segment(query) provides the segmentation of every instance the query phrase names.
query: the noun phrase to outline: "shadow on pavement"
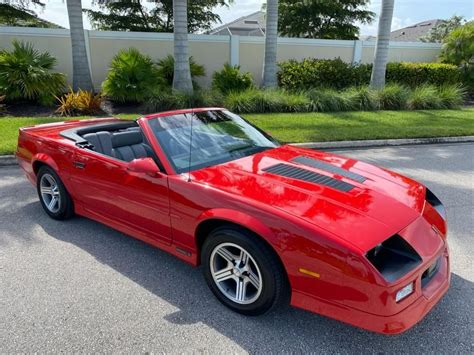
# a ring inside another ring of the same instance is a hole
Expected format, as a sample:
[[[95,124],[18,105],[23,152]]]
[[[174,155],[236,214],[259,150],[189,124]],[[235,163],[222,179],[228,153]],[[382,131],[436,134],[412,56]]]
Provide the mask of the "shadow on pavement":
[[[0,233],[0,249],[14,241],[29,244],[42,242],[35,238],[33,231],[41,227],[50,237],[79,247],[101,263],[110,267],[166,302],[176,307],[179,311],[163,316],[165,320],[177,326],[199,323],[211,327],[249,352],[274,351],[294,351],[311,349],[315,352],[334,353],[346,352],[409,353],[421,352],[452,353],[459,349],[473,349],[474,309],[474,283],[456,274],[452,274],[452,282],[450,290],[434,309],[417,325],[405,333],[397,336],[386,336],[368,332],[318,315],[289,307],[285,307],[270,314],[254,318],[241,316],[232,312],[220,304],[207,288],[199,269],[194,269],[168,254],[93,221],[78,217],[66,222],[52,221],[42,210],[33,190],[16,169],[2,170],[0,197]],[[413,149],[393,149],[393,159],[377,160],[378,164],[397,168],[403,172],[404,168],[446,174],[453,168],[468,175],[472,173],[472,166],[461,156],[443,156],[443,149],[429,148],[434,157],[432,161],[413,157]],[[456,199],[472,194],[472,185],[453,186],[450,182],[439,181],[434,174],[422,178],[426,182],[431,182],[450,203],[456,204]],[[450,229],[453,239],[459,241],[463,247],[460,256],[469,258],[471,234],[469,223],[463,225],[465,218],[464,211],[458,216],[449,216],[453,223]],[[449,159],[451,167],[434,164],[435,159]],[[369,155],[361,154],[363,160],[371,160]],[[18,233],[20,223],[22,233]],[[453,159],[461,161],[454,164]]]
[[[306,348],[327,352],[404,352],[427,351],[448,352],[463,342],[472,342],[472,297],[474,293],[474,284],[453,273],[450,291],[423,321],[407,332],[397,336],[386,336],[368,332],[321,316],[300,310],[286,307],[264,316],[254,318],[241,316],[230,311],[219,303],[207,288],[201,274],[200,269],[194,269],[168,254],[98,223],[78,217],[66,222],[51,221],[41,210],[40,202],[32,202],[20,209],[20,215],[33,215],[32,220],[43,228],[48,235],[61,241],[75,245],[90,254],[98,261],[111,267],[165,301],[177,307],[180,311],[164,316],[166,320],[178,326],[185,324],[202,323],[213,328],[236,343],[249,352],[261,351],[262,347],[275,351]],[[247,334],[252,334],[251,341]]]

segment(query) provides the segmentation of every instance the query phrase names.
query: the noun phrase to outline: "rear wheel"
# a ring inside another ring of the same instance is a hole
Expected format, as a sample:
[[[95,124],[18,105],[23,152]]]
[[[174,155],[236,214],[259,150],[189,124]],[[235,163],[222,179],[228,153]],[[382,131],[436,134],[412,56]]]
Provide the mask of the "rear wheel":
[[[262,314],[268,311],[273,307],[285,300],[289,290],[284,271],[273,251],[255,235],[245,230],[231,226],[223,226],[212,231],[203,245],[201,259],[205,279],[212,292],[226,306],[239,313],[253,316]]]
[[[42,166],[39,170],[37,176],[37,189],[39,198],[42,206],[46,213],[53,219],[62,220],[72,217],[74,214],[73,202],[70,196],[61,180],[54,170],[47,166]]]

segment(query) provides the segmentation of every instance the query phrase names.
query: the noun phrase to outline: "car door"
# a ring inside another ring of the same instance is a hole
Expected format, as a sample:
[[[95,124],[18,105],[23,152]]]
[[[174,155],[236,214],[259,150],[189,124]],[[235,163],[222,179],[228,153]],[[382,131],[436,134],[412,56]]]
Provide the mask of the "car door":
[[[154,177],[144,174],[131,172],[127,170],[128,163],[105,155],[84,149],[78,148],[73,159],[74,172],[71,176],[71,184],[73,188],[75,197],[80,203],[86,214],[92,214],[110,224],[118,224],[134,229],[152,239],[170,244],[172,240],[169,211],[169,200],[168,179],[165,174],[158,174]]]

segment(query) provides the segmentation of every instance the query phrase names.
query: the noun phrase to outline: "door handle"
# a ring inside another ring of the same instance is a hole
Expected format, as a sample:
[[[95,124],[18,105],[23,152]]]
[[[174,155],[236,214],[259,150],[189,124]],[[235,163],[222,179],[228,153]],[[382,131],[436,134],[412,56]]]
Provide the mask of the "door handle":
[[[85,163],[76,161],[73,162],[74,167],[80,169],[84,169],[85,167]]]

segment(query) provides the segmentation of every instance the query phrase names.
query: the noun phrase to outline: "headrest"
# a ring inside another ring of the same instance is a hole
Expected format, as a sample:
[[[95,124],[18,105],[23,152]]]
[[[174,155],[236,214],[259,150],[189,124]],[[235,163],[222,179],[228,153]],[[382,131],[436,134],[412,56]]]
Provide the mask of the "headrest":
[[[115,147],[128,146],[143,143],[143,138],[141,132],[137,131],[120,131],[122,132],[117,132],[112,135],[112,145],[115,149]]]

